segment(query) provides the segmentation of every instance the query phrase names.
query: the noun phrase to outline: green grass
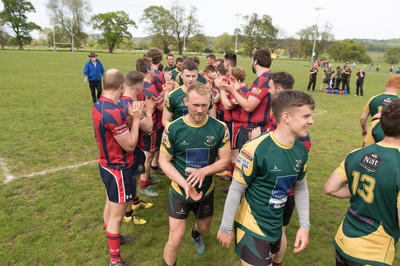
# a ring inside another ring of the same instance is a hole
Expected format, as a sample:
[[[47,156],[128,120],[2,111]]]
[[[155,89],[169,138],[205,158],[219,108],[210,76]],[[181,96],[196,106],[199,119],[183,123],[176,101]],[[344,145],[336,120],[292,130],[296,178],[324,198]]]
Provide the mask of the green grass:
[[[97,166],[93,164],[74,169],[68,169],[31,177],[22,177],[34,172],[65,167],[96,159],[98,151],[94,139],[91,118],[91,100],[89,88],[83,81],[83,66],[88,58],[86,53],[14,51],[0,51],[0,79],[1,83],[0,112],[1,121],[0,142],[0,156],[15,179],[8,183],[0,182],[0,260],[2,265],[107,265],[108,253],[102,219],[102,213],[105,197]],[[284,261],[286,265],[334,265],[334,254],[332,240],[348,206],[348,201],[324,196],[322,190],[325,181],[348,152],[362,145],[362,140],[359,119],[363,106],[370,97],[383,91],[387,73],[367,72],[363,97],[354,97],[355,87],[355,74],[351,80],[352,96],[342,96],[314,93],[317,104],[314,114],[315,125],[311,129],[312,146],[308,168],[308,180],[311,198],[311,225],[310,244],[304,252],[295,255],[291,250],[297,228],[297,218],[295,213],[288,229],[289,248]],[[159,198],[151,199],[155,206],[147,210],[137,212],[150,222],[145,226],[123,225],[121,230],[126,234],[134,234],[136,239],[132,244],[122,247],[122,255],[132,265],[160,265],[164,246],[168,236],[167,196],[170,182],[163,176],[163,183],[153,187],[161,194]],[[231,249],[221,247],[216,238],[226,195],[221,191],[228,183],[217,180],[214,221],[210,232],[205,238],[207,250],[203,257],[194,253],[188,229],[180,250],[178,265],[239,265],[239,259]],[[275,60],[272,67],[273,72],[284,70],[293,74],[296,80],[295,89],[306,91],[309,67],[306,61]],[[98,54],[106,68],[116,67],[125,73],[132,69],[139,54]],[[248,74],[247,81],[250,85],[255,76],[251,71],[251,59],[239,57],[239,65],[245,67]],[[0,169],[0,181],[5,181],[7,175]],[[188,221],[189,228],[194,222],[191,215]],[[323,80],[319,74],[317,82],[318,87]],[[205,55],[200,59],[205,62]],[[400,262],[397,254],[396,263]]]

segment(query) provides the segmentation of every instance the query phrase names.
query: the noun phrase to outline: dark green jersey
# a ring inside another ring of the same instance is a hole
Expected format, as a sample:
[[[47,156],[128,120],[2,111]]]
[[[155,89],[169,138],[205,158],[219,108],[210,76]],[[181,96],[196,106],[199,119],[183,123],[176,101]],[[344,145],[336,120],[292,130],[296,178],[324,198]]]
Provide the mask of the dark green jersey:
[[[187,107],[184,102],[184,99],[186,95],[186,91],[183,86],[180,87],[170,92],[167,96],[164,105],[164,109],[173,114],[172,120],[175,120],[188,113],[187,108]]]
[[[237,159],[233,176],[238,182],[248,185],[239,207],[236,213],[235,221],[235,225],[254,236],[272,242],[278,241],[281,238],[283,218],[283,210],[291,189],[296,181],[305,178],[306,172],[306,163],[308,159],[307,151],[303,144],[298,140],[295,141],[294,145],[289,147],[279,143],[275,138],[273,133],[266,133],[250,141],[243,146]]]
[[[371,117],[372,117],[376,114],[381,112],[382,108],[389,104],[392,100],[399,98],[399,96],[392,94],[383,93],[375,96],[371,98],[365,106],[363,110],[363,112],[370,113]]]
[[[172,121],[173,121],[179,118],[188,113],[188,111],[187,107],[184,102],[184,98],[186,97],[186,90],[184,86],[180,86],[180,87],[170,92],[167,96],[165,100],[164,106],[164,110],[165,110],[173,114]],[[214,103],[212,100],[210,105],[209,110],[213,108]]]
[[[334,73],[334,70],[331,68],[328,68],[324,69],[325,80],[326,79],[330,79]]]
[[[384,139],[384,133],[381,127],[380,120],[378,119],[373,121],[372,121],[365,137],[364,143],[368,145],[367,146],[378,142]]]
[[[174,81],[178,82],[177,78],[179,73],[181,72],[176,68],[172,70],[172,80],[176,80]]]
[[[162,139],[161,148],[161,152],[173,155],[173,164],[180,174],[186,179],[188,176],[184,170],[188,168],[194,168],[199,169],[214,163],[218,154],[219,148],[230,148],[229,133],[227,126],[222,122],[214,118],[208,116],[204,124],[200,125],[194,125],[189,123],[184,116],[179,119],[172,122],[165,128]],[[201,201],[207,198],[214,191],[214,181],[213,174],[205,178],[201,188],[196,187],[198,192],[203,191],[203,197]],[[171,192],[181,199],[185,199],[186,195],[184,189],[180,187],[177,183],[171,181]],[[189,198],[188,201],[194,201]]]
[[[352,195],[349,208],[342,223],[339,228],[334,241],[334,245],[343,257],[361,264],[384,265],[392,265],[395,253],[395,246],[400,236],[399,224],[397,210],[400,206],[399,194],[400,188],[400,152],[399,148],[390,147],[381,142],[350,153],[336,170],[335,172],[346,181],[348,181],[348,186]]]
[[[170,66],[166,65],[164,68],[164,71],[168,72],[166,71],[171,71],[175,69],[176,67],[176,65]]]

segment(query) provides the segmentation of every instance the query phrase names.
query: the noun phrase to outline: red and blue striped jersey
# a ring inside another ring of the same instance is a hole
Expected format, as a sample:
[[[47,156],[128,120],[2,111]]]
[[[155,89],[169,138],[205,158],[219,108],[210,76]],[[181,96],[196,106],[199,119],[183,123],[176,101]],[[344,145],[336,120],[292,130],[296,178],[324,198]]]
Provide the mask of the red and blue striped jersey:
[[[157,70],[155,70],[155,74],[153,78],[152,82],[157,89],[160,93],[163,91],[163,87],[162,87],[166,82],[163,73]]]
[[[157,89],[153,84],[146,81],[144,83],[143,92],[138,96],[139,100],[144,101],[147,97],[148,99],[152,98],[155,99],[156,103],[155,110],[154,108],[152,118],[153,122],[153,130],[156,130],[162,128],[162,111],[158,110],[157,107],[158,106],[164,103],[164,99],[160,93]]]
[[[263,131],[269,127],[270,121],[270,112],[272,105],[271,96],[269,92],[269,78],[271,70],[266,71],[256,78],[247,94],[247,98],[253,97],[257,98],[260,102],[258,106],[250,113],[247,112],[242,109],[241,116],[241,120],[244,127],[255,127],[260,126]]]
[[[101,166],[115,169],[124,169],[132,167],[134,160],[133,153],[124,150],[115,139],[116,136],[120,136],[124,134],[130,134],[128,125],[126,121],[126,116],[124,110],[114,103],[111,99],[101,96],[99,100],[94,105],[92,109],[92,115],[95,137],[99,150],[99,163]]]
[[[118,104],[125,112],[126,116],[128,116],[128,105],[133,103],[134,100],[131,97],[123,95],[119,100]],[[143,132],[143,131],[139,129],[138,144],[137,142],[136,149],[139,149],[143,151],[144,147]]]

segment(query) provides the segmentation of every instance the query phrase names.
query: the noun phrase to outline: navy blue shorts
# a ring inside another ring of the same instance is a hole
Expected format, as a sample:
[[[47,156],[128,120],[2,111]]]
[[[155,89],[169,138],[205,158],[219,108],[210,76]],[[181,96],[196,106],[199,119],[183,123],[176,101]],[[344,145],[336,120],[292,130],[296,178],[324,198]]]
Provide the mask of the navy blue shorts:
[[[133,174],[134,170],[133,166],[129,168],[125,169],[117,169],[107,168],[99,165],[100,174],[106,189],[108,198],[111,202],[120,203],[125,203],[132,200],[136,197],[136,182]]]

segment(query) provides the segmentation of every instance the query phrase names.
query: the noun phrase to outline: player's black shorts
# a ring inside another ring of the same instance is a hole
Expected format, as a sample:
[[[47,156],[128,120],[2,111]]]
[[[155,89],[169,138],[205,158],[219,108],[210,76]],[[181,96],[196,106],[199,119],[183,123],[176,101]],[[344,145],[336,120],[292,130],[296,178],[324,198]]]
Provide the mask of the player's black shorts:
[[[134,176],[140,175],[141,174],[145,172],[145,168],[144,164],[145,160],[145,155],[143,151],[137,148],[134,151]]]
[[[237,146],[235,146],[239,149],[241,149],[245,143],[249,140],[249,135],[252,131],[253,129],[257,127],[258,126],[251,126],[247,128],[242,126],[241,126],[239,131],[238,134],[237,140],[236,142]],[[261,130],[263,134],[265,131],[265,130]]]
[[[243,260],[251,265],[264,266],[270,265],[272,262],[272,254],[279,252],[280,248],[281,241],[273,242],[273,243],[253,236],[246,232],[235,226],[235,253]]]
[[[99,165],[100,173],[102,179],[105,186],[107,192],[108,198],[111,202],[120,203],[125,203],[131,200],[136,197],[136,182],[133,176],[134,169],[133,166],[129,168],[120,170],[116,169],[108,168]]]
[[[173,218],[180,219],[186,219],[190,211],[193,211],[197,220],[203,219],[212,216],[213,214],[214,197],[213,192],[203,201],[199,202],[192,202],[184,200],[179,198],[170,191],[169,200],[169,208],[168,215]]]
[[[292,216],[293,212],[295,206],[294,195],[289,195],[286,203],[285,204],[283,216],[283,226],[287,226],[289,223]]]
[[[336,266],[363,266],[363,264],[361,264],[348,260],[345,258],[336,250]]]
[[[162,137],[163,132],[164,128],[159,128],[161,129],[154,130],[149,133],[143,135],[144,145],[144,151],[149,152],[154,152],[159,151]]]

